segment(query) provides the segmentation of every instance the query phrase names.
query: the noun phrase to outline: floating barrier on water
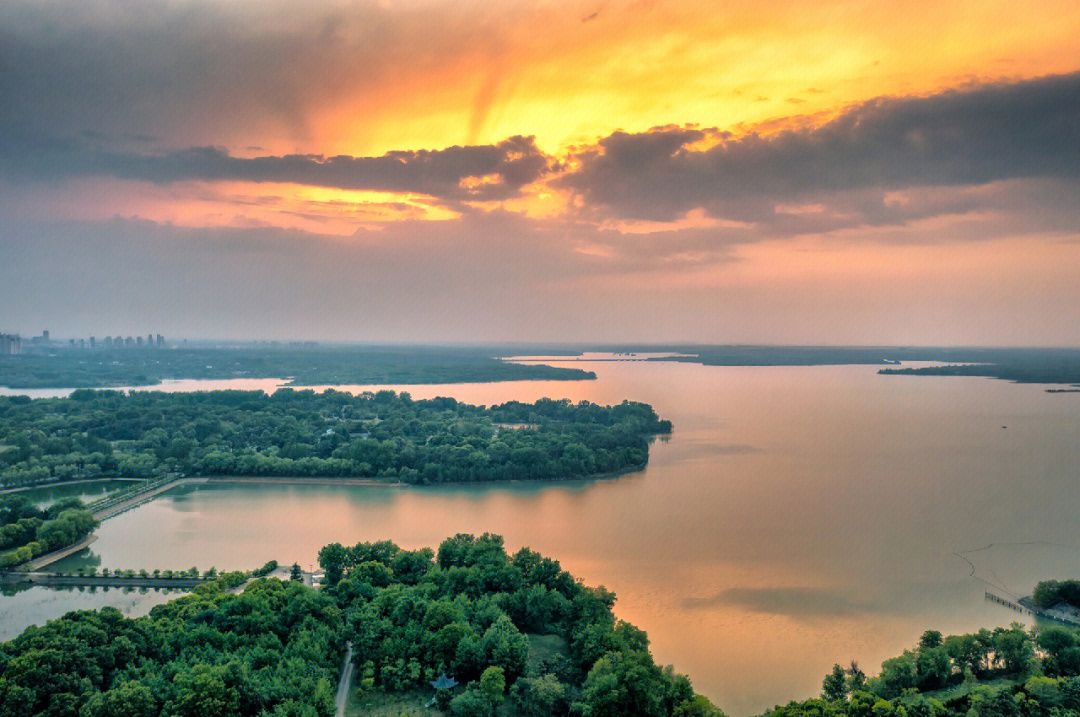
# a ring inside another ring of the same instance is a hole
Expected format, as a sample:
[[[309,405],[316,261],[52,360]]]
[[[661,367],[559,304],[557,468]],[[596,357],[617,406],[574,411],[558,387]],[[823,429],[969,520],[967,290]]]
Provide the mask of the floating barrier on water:
[[[1002,605],[1023,614],[1033,615],[1072,625],[1080,625],[1080,618],[1074,615],[1053,607],[1045,609],[1023,603],[1030,602],[1031,598],[1020,598],[1021,602],[1014,601],[987,590],[985,590],[985,599]]]
[[[1002,597],[988,590],[985,593],[985,599],[999,604],[1024,614],[1034,614],[1033,611],[1016,602]]]

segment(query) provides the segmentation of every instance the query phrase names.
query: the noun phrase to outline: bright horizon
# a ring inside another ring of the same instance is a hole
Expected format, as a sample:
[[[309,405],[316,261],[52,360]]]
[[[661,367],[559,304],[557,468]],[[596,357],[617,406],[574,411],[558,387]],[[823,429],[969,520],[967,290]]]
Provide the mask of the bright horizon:
[[[339,2],[314,8],[290,2],[127,5],[103,0],[78,5],[16,1],[1,6],[0,93],[0,330],[69,337],[162,333],[170,337],[344,341],[372,343],[741,344],[904,346],[1078,346],[1080,339],[1080,11],[1074,3],[959,2],[921,14],[886,3],[734,3],[709,11],[669,2],[560,3]]]

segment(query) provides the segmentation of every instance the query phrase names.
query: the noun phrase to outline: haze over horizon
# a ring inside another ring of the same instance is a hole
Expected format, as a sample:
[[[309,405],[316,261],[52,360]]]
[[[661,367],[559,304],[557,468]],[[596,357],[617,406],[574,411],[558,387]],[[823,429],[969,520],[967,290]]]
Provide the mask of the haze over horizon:
[[[15,0],[0,8],[0,329],[60,336],[160,333],[175,337],[383,342],[747,343],[828,345],[1077,346],[1080,342],[1080,14],[1075,3],[958,2],[919,13],[887,3],[734,3],[706,10],[668,2],[542,3],[345,2],[323,5],[90,1],[76,5]]]

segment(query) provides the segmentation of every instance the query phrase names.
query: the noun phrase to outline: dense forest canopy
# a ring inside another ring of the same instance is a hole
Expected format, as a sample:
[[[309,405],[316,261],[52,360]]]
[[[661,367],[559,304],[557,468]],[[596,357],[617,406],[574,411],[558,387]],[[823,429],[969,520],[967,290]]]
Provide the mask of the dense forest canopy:
[[[362,477],[418,483],[574,478],[640,467],[647,463],[649,436],[670,432],[671,422],[660,420],[649,405],[630,402],[609,406],[543,399],[531,404],[512,402],[490,407],[473,406],[448,398],[414,401],[408,394],[385,391],[355,395],[343,392],[282,389],[274,393],[230,391],[176,393],[78,390],[67,398],[29,400],[25,397],[0,397],[0,484],[13,485],[104,476],[152,477],[172,473],[215,475]]]
[[[458,535],[443,542],[439,549],[404,550],[389,542],[326,546],[319,560],[332,573],[332,584],[320,590],[267,578],[254,581],[238,596],[222,589],[237,582],[232,574],[196,588],[195,594],[154,608],[146,618],[126,619],[113,609],[70,613],[0,645],[0,717],[44,714],[95,717],[119,715],[190,717],[254,716],[327,717],[334,713],[333,695],[347,640],[352,642],[357,688],[362,691],[415,691],[434,696],[430,683],[445,673],[460,685],[437,694],[441,706],[454,717],[486,717],[502,702],[521,715],[580,715],[584,717],[719,717],[723,713],[694,691],[688,679],[654,663],[645,633],[613,616],[614,595],[602,588],[587,588],[551,560],[525,548],[509,556],[499,536]],[[538,642],[560,646],[539,659],[531,648]]]
[[[167,379],[277,378],[299,386],[356,384],[360,385],[487,382],[521,380],[576,380],[596,378],[593,372],[535,364],[519,364],[500,360],[497,349],[411,346],[282,346],[277,348],[254,346],[228,347],[90,349],[85,350],[61,348],[18,355],[0,355],[0,385],[15,388],[88,388],[153,385]]]
[[[1050,580],[1039,582],[1034,591],[1032,598],[1035,605],[1041,608],[1049,608],[1063,603],[1074,608],[1080,608],[1080,580]]]
[[[0,497],[0,568],[9,568],[21,564],[50,551],[75,544],[99,525],[92,515],[77,498],[69,498],[58,501],[47,508],[39,508],[24,496],[14,494]]]
[[[154,608],[148,616],[132,620],[113,608],[70,613],[41,627],[31,627],[11,642],[0,645],[0,715],[7,717],[38,715],[98,717],[169,715],[173,717],[223,717],[235,715],[324,716],[333,714],[333,696],[344,648],[343,613],[330,596],[294,583],[261,578],[239,595],[225,594],[222,583],[209,583],[196,589],[195,594]]]

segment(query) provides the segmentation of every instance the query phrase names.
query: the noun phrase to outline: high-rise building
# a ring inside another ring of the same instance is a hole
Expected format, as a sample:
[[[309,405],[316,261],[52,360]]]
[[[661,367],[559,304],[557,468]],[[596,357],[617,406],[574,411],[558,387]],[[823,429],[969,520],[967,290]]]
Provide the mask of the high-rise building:
[[[89,339],[89,344],[91,349],[95,348],[96,346],[96,341],[94,336],[90,336]]]
[[[43,330],[41,338],[42,338],[43,343],[48,344],[50,341],[50,331],[46,329],[47,330]]]
[[[0,333],[0,355],[16,355],[21,354],[21,339],[19,335],[11,334],[4,334]]]
[[[142,348],[143,346],[143,340],[142,336],[138,336],[136,339],[136,344],[138,348]]]
[[[154,338],[153,334],[148,334],[147,337],[147,347],[149,348],[153,348],[154,346]]]
[[[164,348],[165,343],[162,335],[157,333],[156,338],[156,344],[157,348]]]

